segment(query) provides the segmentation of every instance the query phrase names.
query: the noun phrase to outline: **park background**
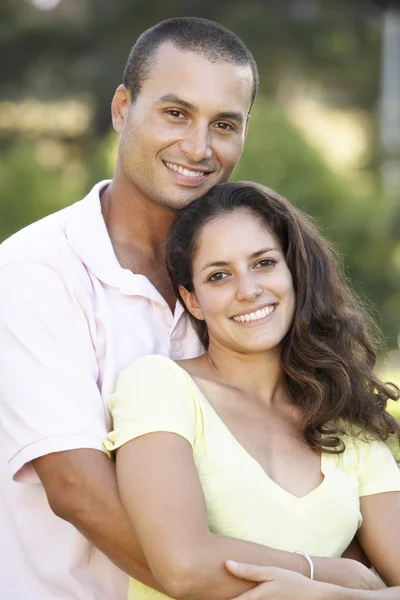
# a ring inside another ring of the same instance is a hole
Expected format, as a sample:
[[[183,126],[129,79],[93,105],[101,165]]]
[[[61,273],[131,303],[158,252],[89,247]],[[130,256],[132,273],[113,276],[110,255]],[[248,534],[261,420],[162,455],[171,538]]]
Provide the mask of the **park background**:
[[[245,151],[233,178],[255,180],[279,191],[311,215],[342,253],[350,280],[363,299],[367,302],[386,339],[387,351],[381,372],[400,384],[400,22],[399,1],[355,0],[140,0],[2,0],[0,11],[0,241],[27,224],[82,198],[96,181],[112,176],[118,139],[111,127],[110,102],[115,89],[121,82],[123,67],[132,44],[141,32],[162,19],[190,14],[216,20],[238,33],[253,52],[260,69],[260,93],[252,112]],[[391,406],[397,415],[400,419],[400,408]]]

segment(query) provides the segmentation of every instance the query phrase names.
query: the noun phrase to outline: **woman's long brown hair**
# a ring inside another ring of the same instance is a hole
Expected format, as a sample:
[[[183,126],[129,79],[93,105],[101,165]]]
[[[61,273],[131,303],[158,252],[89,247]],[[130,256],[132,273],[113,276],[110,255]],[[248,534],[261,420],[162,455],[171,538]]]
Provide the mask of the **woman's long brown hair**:
[[[400,425],[386,410],[387,400],[399,400],[399,389],[393,384],[385,384],[372,373],[378,356],[372,339],[376,339],[377,330],[362,304],[350,288],[337,254],[308,217],[276,192],[260,185],[248,182],[218,184],[205,196],[193,202],[181,211],[172,226],[167,245],[167,265],[176,294],[186,309],[179,292],[179,285],[193,292],[192,263],[200,233],[207,223],[222,215],[244,210],[252,212],[278,238],[293,279],[296,302],[293,322],[282,343],[281,357],[288,391],[293,403],[301,407],[304,420],[304,438],[311,448],[338,454],[344,450],[343,434],[359,435],[366,439],[387,440],[389,436],[396,435],[400,443]],[[207,349],[209,341],[206,324],[189,315],[202,343]]]

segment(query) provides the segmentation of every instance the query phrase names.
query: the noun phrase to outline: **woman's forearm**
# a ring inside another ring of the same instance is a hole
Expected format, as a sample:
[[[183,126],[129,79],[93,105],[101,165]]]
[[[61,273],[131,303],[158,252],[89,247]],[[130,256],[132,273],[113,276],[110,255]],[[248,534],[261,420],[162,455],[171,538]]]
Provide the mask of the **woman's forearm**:
[[[197,600],[220,600],[231,599],[252,588],[254,584],[236,578],[226,571],[224,564],[227,560],[279,567],[310,577],[310,567],[303,556],[278,550],[259,544],[210,532],[204,495],[193,459],[192,448],[183,437],[164,432],[140,436],[118,449],[117,460],[118,485],[121,498],[153,575],[171,597]],[[375,578],[364,565],[348,559],[334,558],[315,558],[315,578],[320,581],[365,590],[376,589]]]
[[[306,574],[308,565],[305,559],[299,555],[272,549],[258,544],[207,532],[204,536],[194,537],[189,547],[185,544],[179,547],[171,545],[169,552],[162,552],[163,557],[161,561],[158,552],[149,560],[153,574],[171,597],[192,600],[229,600],[253,588],[256,584],[233,577],[225,568],[225,561],[229,559],[263,565],[269,564],[283,566],[287,569]]]
[[[190,600],[223,600],[232,598],[254,587],[253,583],[232,577],[224,567],[226,559],[242,562],[279,567],[302,574],[309,578],[310,568],[306,560],[300,555],[275,549],[238,539],[209,533],[202,538],[193,539],[192,551],[182,548],[181,552],[171,551],[162,563],[150,561],[153,573],[169,595],[178,598],[186,598]],[[338,558],[319,558],[313,558],[315,565],[315,574],[318,580],[349,588],[374,589],[376,577],[362,565],[351,560]]]

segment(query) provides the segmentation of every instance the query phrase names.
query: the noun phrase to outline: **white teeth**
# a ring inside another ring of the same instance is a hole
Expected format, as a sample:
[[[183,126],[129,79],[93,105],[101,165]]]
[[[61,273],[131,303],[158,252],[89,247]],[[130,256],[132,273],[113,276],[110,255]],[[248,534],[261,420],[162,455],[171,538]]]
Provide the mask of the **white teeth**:
[[[199,177],[204,175],[205,173],[201,171],[194,171],[165,161],[166,166],[170,169],[178,172],[185,176],[194,177]]]
[[[272,306],[268,306],[262,309],[258,309],[257,311],[242,315],[233,317],[233,321],[234,320],[238,322],[246,322],[255,321],[263,318],[270,314],[271,314],[274,309],[274,308],[273,304]]]

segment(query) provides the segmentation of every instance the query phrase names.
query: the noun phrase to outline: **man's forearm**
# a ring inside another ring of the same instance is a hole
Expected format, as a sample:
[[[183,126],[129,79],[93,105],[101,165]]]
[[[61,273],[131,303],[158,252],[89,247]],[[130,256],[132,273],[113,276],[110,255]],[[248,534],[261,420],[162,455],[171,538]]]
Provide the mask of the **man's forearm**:
[[[82,534],[107,556],[114,564],[134,578],[155,589],[163,591],[159,584],[153,576],[138,542],[134,531],[120,500],[117,486],[114,463],[103,453],[95,450],[84,449],[50,454],[34,461],[34,466],[45,488],[51,508],[60,517],[74,525]]]
[[[380,590],[363,592],[364,591],[359,591],[357,596],[354,597],[354,600],[400,600],[400,586],[395,586],[397,587],[393,587]]]
[[[327,595],[323,596],[324,600],[399,600],[400,596],[400,587],[396,586],[397,587],[388,588],[377,590],[363,590],[349,589],[333,586],[329,590],[327,587]]]

